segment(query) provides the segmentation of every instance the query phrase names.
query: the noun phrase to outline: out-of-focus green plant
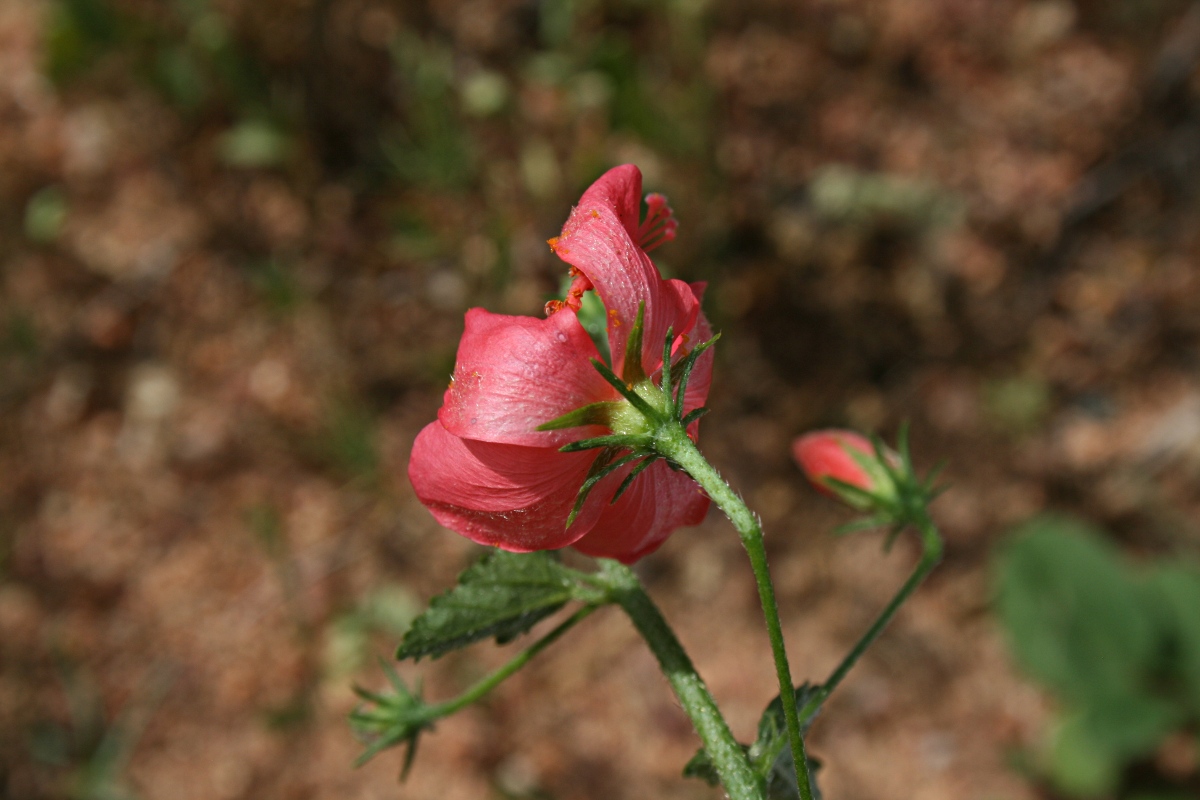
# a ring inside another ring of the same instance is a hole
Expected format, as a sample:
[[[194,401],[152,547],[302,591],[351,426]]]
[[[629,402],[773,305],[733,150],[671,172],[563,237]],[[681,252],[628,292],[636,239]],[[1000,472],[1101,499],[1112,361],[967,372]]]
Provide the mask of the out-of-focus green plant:
[[[814,210],[819,217],[830,222],[861,225],[885,220],[913,229],[952,227],[958,223],[962,214],[961,201],[950,192],[935,185],[892,174],[862,171],[842,165],[830,165],[816,172],[809,189],[810,199]]]
[[[69,718],[65,723],[43,721],[34,725],[28,736],[27,743],[31,755],[38,764],[60,774],[59,792],[70,800],[134,800],[139,796],[129,787],[125,774],[126,768],[149,717],[161,702],[174,680],[174,669],[162,662],[151,668],[139,694],[110,719],[95,685],[78,665],[63,659],[57,664],[68,702]]]
[[[1200,721],[1200,567],[1173,561],[1160,561],[1134,567],[1097,530],[1073,517],[1043,516],[1022,525],[1005,544],[995,565],[996,607],[1019,665],[1054,695],[1062,710],[1037,763],[1046,776],[1061,792],[1078,797],[1117,796],[1130,799],[1148,796],[1130,772],[1130,766],[1153,755],[1169,734],[1192,731]]]
[[[174,0],[152,15],[139,15],[114,5],[110,0],[52,0],[45,38],[46,74],[59,85],[84,78],[98,65],[116,58],[178,110],[188,115],[215,108],[231,113],[237,120],[217,142],[217,156],[234,167],[263,167],[280,165],[295,149],[289,129],[295,127],[299,109],[287,101],[291,94],[281,88],[282,78],[269,76],[258,58],[234,38],[225,17],[206,0]],[[27,232],[35,239],[47,229],[48,207],[34,207],[46,213],[30,217],[36,225]]]
[[[460,118],[453,102],[454,72],[453,55],[447,47],[405,29],[394,41],[391,49],[396,79],[404,98],[404,119],[383,137],[383,153],[400,179],[409,185],[424,185],[442,189],[460,189],[470,184],[476,173],[476,144]],[[468,113],[479,114],[482,110],[478,96],[468,93],[463,97]]]

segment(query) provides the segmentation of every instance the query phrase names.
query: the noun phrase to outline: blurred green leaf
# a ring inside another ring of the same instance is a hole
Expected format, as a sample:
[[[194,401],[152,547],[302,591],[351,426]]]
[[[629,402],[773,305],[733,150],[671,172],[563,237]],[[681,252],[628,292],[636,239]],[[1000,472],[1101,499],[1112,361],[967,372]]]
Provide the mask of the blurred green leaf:
[[[67,205],[65,196],[61,188],[56,186],[49,186],[38,191],[30,197],[25,207],[24,226],[26,236],[32,240],[41,243],[47,243],[56,240],[59,236],[67,216]]]
[[[46,29],[44,47],[47,74],[55,83],[61,83],[77,75],[92,63],[98,56],[118,44],[122,37],[123,21],[105,0],[57,0],[51,7]]]
[[[272,311],[283,313],[289,312],[298,306],[302,298],[302,292],[292,272],[287,265],[276,259],[267,260],[249,264],[247,268],[249,281]]]
[[[260,119],[248,119],[239,123],[225,133],[218,139],[217,146],[218,155],[226,163],[234,167],[255,168],[275,166],[286,160],[292,151],[293,145],[290,137],[270,122]]]
[[[369,477],[375,474],[379,464],[379,456],[376,442],[377,434],[377,421],[364,409],[355,405],[339,405],[333,409],[328,418],[324,435],[323,449],[337,467],[352,477]]]
[[[1200,718],[1200,569],[1177,564],[1165,564],[1156,569],[1148,578],[1148,587],[1154,602],[1162,615],[1168,638],[1166,648],[1171,660],[1171,675],[1181,683],[1181,693],[1188,699],[1192,714]]]
[[[1054,734],[1045,764],[1050,778],[1064,792],[1089,798],[1115,790],[1127,765],[1151,755],[1167,735],[1198,716],[1195,689],[1200,679],[1200,572],[1178,564],[1164,564],[1144,573],[1133,569],[1098,531],[1077,519],[1045,515],[1022,525],[1005,545],[996,564],[996,607],[1019,664],[1031,675],[1051,689],[1064,704],[1064,717]]]
[[[1028,672],[1072,702],[1087,704],[1136,692],[1152,662],[1155,646],[1155,624],[1141,593],[1119,559],[1118,552],[1087,524],[1067,517],[1044,516],[1022,525],[1003,549],[997,567],[997,609],[1008,632],[1017,659]]]
[[[178,107],[189,110],[200,106],[209,93],[209,83],[202,67],[190,49],[179,46],[168,46],[157,52],[153,69],[155,82],[171,102]]]
[[[1053,736],[1050,753],[1050,777],[1058,788],[1072,795],[1090,797],[1102,795],[1113,790],[1119,781],[1122,763],[1116,754],[1095,740],[1090,729],[1084,720],[1079,717],[1073,717],[1061,722]]]
[[[41,349],[41,341],[36,327],[33,320],[28,313],[21,311],[13,311],[8,318],[0,340],[0,353],[12,353],[26,359],[36,358]]]
[[[985,407],[990,417],[1000,426],[1015,433],[1027,432],[1038,427],[1050,410],[1052,400],[1050,390],[1045,380],[1037,377],[1013,377],[989,383],[984,390]]]
[[[462,189],[474,179],[476,169],[475,144],[469,130],[456,115],[451,91],[454,79],[453,55],[449,49],[434,41],[427,41],[405,30],[395,41],[391,50],[398,84],[402,87],[404,106],[403,120],[382,137],[380,145],[383,154],[401,180],[413,185],[445,189]]]
[[[483,117],[491,116],[501,111],[508,101],[510,92],[507,80],[501,73],[488,70],[480,70],[472,74],[463,81],[460,91],[461,99],[464,111],[472,116]]]
[[[245,517],[247,525],[271,558],[276,559],[280,558],[286,553],[286,543],[283,518],[275,507],[268,503],[258,503],[246,510]]]
[[[960,220],[962,211],[960,201],[950,192],[935,185],[888,173],[862,171],[848,166],[835,164],[821,168],[813,177],[809,187],[809,196],[813,209],[818,216],[832,222],[851,224],[869,224],[881,219],[920,228],[952,226]]]

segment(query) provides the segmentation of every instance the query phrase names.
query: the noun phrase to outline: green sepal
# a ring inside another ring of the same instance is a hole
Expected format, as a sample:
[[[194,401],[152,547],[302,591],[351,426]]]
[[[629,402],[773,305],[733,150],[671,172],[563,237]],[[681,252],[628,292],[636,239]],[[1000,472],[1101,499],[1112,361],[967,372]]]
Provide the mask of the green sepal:
[[[586,585],[583,574],[564,566],[546,551],[523,554],[493,551],[460,575],[458,585],[431,600],[429,608],[415,619],[396,652],[396,659],[436,657],[492,636],[502,644],[526,632],[541,620],[557,611],[570,600],[596,601],[595,590]]]
[[[661,372],[660,387],[669,399],[672,397],[672,366],[671,361],[674,332],[672,327],[668,327],[665,337],[663,350]]]
[[[840,537],[863,530],[870,530],[887,526],[890,522],[889,518],[876,515],[852,521],[839,526],[833,530],[833,535]]]
[[[632,469],[619,486],[615,492],[610,502],[615,504],[629,487],[637,476],[654,462],[660,458],[658,455],[649,455]],[[636,457],[643,454],[635,454]]]
[[[685,429],[694,422],[709,413],[710,409],[707,407],[702,406],[693,410],[681,418],[681,424]]]
[[[585,480],[577,494],[575,502],[566,522],[566,527],[570,527],[584,504],[592,488],[601,480],[616,470],[642,456],[640,453],[631,453],[615,461],[611,461],[617,450],[613,448],[606,448],[594,461]]]
[[[621,449],[633,449],[638,448],[645,444],[644,438],[623,434],[612,434],[578,441],[566,444],[559,448],[559,452],[570,453],[603,447]]]
[[[628,384],[620,378],[606,365],[597,359],[591,359],[592,364],[599,374],[611,385],[632,405],[641,413],[648,418],[655,418],[659,415],[647,402],[647,401],[631,389],[631,384]]]
[[[583,406],[550,421],[543,423],[536,428],[537,431],[551,431],[591,425],[601,425],[607,427],[610,421],[612,412],[619,404],[615,401],[600,401]]]
[[[700,355],[719,340],[721,334],[717,333],[710,339],[698,345],[682,360],[680,370],[678,385],[675,390],[675,411],[677,417],[682,415],[687,386],[694,366]]]
[[[634,326],[626,342],[622,375],[623,380],[627,386],[633,386],[645,380],[646,376],[642,362],[642,348],[644,328],[644,316],[645,302],[640,300]]]
[[[427,705],[422,701],[420,686],[411,692],[392,665],[380,658],[380,663],[393,690],[392,694],[376,693],[355,685],[352,690],[365,702],[350,713],[349,723],[356,736],[368,746],[355,760],[354,767],[360,767],[384,750],[403,743],[407,746],[401,774],[402,779],[406,777],[413,763],[420,734],[432,726],[426,713]]]

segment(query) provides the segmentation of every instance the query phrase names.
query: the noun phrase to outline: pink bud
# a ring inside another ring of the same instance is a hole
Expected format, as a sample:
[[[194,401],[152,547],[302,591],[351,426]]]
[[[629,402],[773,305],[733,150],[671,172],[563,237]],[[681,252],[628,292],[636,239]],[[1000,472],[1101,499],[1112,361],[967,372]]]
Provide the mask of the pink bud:
[[[857,451],[861,455],[874,460],[875,456],[873,444],[862,435],[848,430],[829,429],[810,433],[796,439],[793,444],[793,456],[808,478],[819,491],[831,496],[838,496],[826,482],[826,478],[833,478],[867,491],[872,491],[873,481],[849,450]]]

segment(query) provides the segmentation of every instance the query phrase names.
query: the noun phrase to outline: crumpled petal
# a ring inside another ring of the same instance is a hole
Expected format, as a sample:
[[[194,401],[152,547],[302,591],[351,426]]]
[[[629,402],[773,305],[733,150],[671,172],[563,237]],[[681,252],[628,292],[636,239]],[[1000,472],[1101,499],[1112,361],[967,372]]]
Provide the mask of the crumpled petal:
[[[634,165],[623,165],[607,171],[584,194],[552,246],[560,258],[580,270],[591,282],[608,312],[607,326],[614,371],[622,373],[626,340],[635,323],[639,305],[644,302],[643,367],[649,374],[660,366],[662,345],[668,326],[678,336],[690,330],[699,312],[699,304],[687,283],[675,280],[664,281],[657,269],[638,244],[638,216],[640,211],[641,173]]]
[[[557,447],[575,440],[604,434],[608,430],[599,426],[585,426],[565,430],[538,432],[537,426],[596,401],[617,399],[616,393],[595,369],[589,359],[600,358],[597,349],[571,309],[563,309],[547,318],[497,315],[476,307],[467,312],[465,330],[459,346],[453,381],[446,393],[438,418],[448,432],[461,437],[483,441],[541,447]]]
[[[642,472],[615,504],[605,503],[599,518],[588,533],[573,544],[574,548],[590,556],[613,558],[629,564],[653,552],[679,527],[697,525],[704,519],[711,501],[689,475],[670,469],[661,459]],[[618,471],[596,487],[593,493],[608,499],[632,466]]]
[[[571,544],[590,530],[603,507],[590,498],[570,528],[564,525],[595,456],[595,452],[561,453],[553,449],[463,439],[450,433],[436,420],[425,427],[415,439],[407,473],[417,496],[441,524],[478,543],[516,552],[557,549]]]

